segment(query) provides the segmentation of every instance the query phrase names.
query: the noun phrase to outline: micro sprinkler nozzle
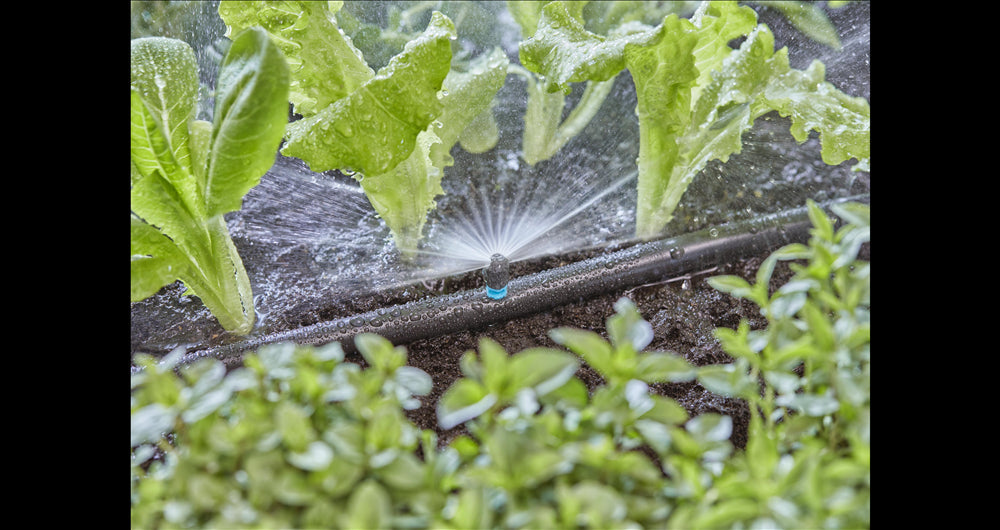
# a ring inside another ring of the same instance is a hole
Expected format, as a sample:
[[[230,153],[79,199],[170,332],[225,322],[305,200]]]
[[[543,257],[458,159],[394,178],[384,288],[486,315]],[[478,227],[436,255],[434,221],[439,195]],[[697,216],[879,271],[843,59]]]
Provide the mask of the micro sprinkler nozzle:
[[[492,255],[490,264],[482,270],[483,276],[485,280],[487,295],[492,299],[499,300],[505,297],[507,293],[507,285],[510,279],[509,260],[501,254],[497,253]]]

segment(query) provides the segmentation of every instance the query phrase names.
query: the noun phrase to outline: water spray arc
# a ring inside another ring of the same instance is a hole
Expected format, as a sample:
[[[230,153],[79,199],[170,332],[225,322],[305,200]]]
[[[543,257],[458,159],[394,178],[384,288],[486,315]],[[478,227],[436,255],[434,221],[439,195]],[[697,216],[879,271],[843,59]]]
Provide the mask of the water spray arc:
[[[492,299],[479,289],[416,301],[367,313],[325,322],[186,354],[178,361],[183,365],[207,357],[217,358],[230,365],[240,365],[243,354],[267,345],[285,342],[318,345],[338,341],[346,351],[354,351],[353,337],[362,333],[376,333],[396,344],[405,344],[413,341],[481,327],[493,323],[526,316],[610,292],[696,273],[742,258],[770,252],[790,243],[808,241],[811,225],[806,208],[802,207],[695,232],[676,237],[653,241],[565,266],[509,280],[508,294],[500,299]],[[832,201],[821,205],[826,208],[835,203],[851,201],[870,202],[868,194]]]

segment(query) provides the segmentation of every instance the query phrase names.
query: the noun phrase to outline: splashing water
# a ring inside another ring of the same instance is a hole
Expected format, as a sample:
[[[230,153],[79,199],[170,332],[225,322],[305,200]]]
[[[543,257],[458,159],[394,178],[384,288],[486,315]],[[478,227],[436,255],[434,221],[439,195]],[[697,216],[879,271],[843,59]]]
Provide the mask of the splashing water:
[[[611,239],[628,237],[633,229],[628,214],[622,211],[633,206],[625,204],[637,173],[633,170],[623,175],[598,175],[593,170],[580,174],[567,173],[548,175],[541,181],[522,176],[518,180],[506,174],[499,179],[502,183],[489,188],[469,183],[467,192],[457,195],[465,200],[438,217],[433,224],[425,244],[417,251],[425,257],[423,265],[439,272],[462,272],[486,266],[494,254],[502,255],[512,262],[596,246]]]

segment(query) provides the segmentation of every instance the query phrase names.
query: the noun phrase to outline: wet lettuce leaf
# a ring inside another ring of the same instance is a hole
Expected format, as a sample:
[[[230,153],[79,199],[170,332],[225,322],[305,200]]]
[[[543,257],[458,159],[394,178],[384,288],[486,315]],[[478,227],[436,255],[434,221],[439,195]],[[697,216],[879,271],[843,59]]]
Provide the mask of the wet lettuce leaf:
[[[522,145],[524,160],[533,165],[550,158],[588,124],[604,102],[623,66],[605,63],[620,61],[621,49],[627,36],[645,29],[642,25],[626,24],[614,28],[610,38],[584,30],[584,12],[587,2],[507,2],[508,9],[521,27],[523,40],[519,48],[520,61],[525,68],[513,67],[512,72],[521,75],[527,83],[528,96]],[[570,82],[585,82],[584,91],[580,99],[564,120],[563,115]],[[614,3],[604,3],[613,7]]]
[[[219,14],[228,27],[228,33],[234,34],[252,26],[258,26],[266,30],[288,61],[292,74],[289,98],[298,114],[312,116],[332,103],[352,93],[376,74],[365,62],[361,53],[346,36],[341,33],[336,23],[336,15],[344,2],[263,1],[226,1],[219,4]]]
[[[607,80],[627,68],[635,84],[640,132],[637,220],[637,236],[644,238],[655,237],[665,228],[690,182],[712,160],[724,161],[742,149],[741,135],[751,128],[756,118],[773,110],[792,119],[792,135],[802,143],[812,129],[820,132],[824,161],[834,165],[853,158],[857,160],[856,170],[870,168],[870,112],[867,100],[846,96],[824,80],[822,63],[815,62],[805,73],[789,68],[786,49],[775,51],[773,36],[765,25],[758,25],[755,11],[732,2],[703,2],[689,19],[670,13],[655,28],[633,19],[605,37],[588,31],[573,12],[580,8],[555,1],[543,6],[535,34],[521,45],[521,63],[545,79],[547,92],[566,91],[571,82]],[[728,44],[741,36],[745,39],[736,50]],[[632,6],[641,10],[643,3]]]
[[[213,123],[195,119],[198,89],[197,65],[192,48],[182,41],[160,37],[136,39],[131,42],[131,301],[141,300],[178,279],[209,308],[226,330],[241,334],[249,332],[255,320],[249,279],[227,229],[224,214],[240,209],[243,197],[272,165],[287,121],[288,68],[282,55],[262,30],[247,30],[236,36],[220,67]]]
[[[451,38],[454,34],[454,27],[450,20],[438,15],[433,18],[426,31],[407,45],[403,52],[393,58],[387,66],[353,92],[320,110],[315,114],[289,124],[287,145],[282,150],[283,154],[304,159],[314,171],[345,169],[373,176],[385,173],[410,156],[415,146],[417,136],[441,113],[442,106],[437,96],[450,69],[451,55]]]
[[[336,17],[344,2],[226,2],[220,5],[220,14],[232,31],[248,24],[260,24],[284,50],[292,68],[293,104],[303,118],[288,124],[283,155],[301,158],[316,172],[338,169],[352,174],[359,181],[373,207],[391,229],[397,247],[405,251],[417,247],[428,212],[434,207],[444,169],[452,163],[449,151],[472,121],[486,111],[502,83],[508,60],[494,52],[482,58],[482,64],[463,72],[452,69],[452,41],[457,37],[454,22],[439,12],[433,12],[425,30],[413,38],[375,74],[347,35],[338,27]]]

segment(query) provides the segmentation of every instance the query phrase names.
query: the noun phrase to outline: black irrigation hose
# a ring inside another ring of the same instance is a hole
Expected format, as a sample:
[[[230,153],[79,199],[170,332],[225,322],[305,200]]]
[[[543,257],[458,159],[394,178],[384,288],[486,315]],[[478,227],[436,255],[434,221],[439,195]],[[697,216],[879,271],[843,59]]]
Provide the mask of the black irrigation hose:
[[[180,361],[182,365],[206,357],[213,357],[230,364],[240,364],[243,353],[253,351],[265,345],[283,342],[318,345],[339,341],[347,352],[354,349],[353,337],[362,333],[376,333],[398,345],[526,316],[578,301],[626,288],[691,274],[743,258],[773,251],[792,242],[807,243],[811,226],[806,208],[802,207],[745,221],[736,222],[671,238],[643,243],[609,254],[510,280],[507,286],[507,295],[499,300],[492,299],[484,289],[469,290],[453,294],[429,298],[361,314],[185,354]],[[869,202],[869,195],[824,203],[825,208],[834,203],[850,201]]]

